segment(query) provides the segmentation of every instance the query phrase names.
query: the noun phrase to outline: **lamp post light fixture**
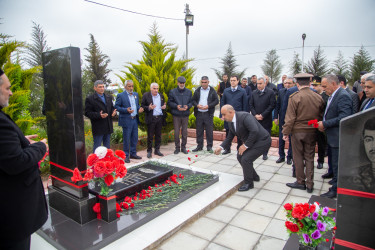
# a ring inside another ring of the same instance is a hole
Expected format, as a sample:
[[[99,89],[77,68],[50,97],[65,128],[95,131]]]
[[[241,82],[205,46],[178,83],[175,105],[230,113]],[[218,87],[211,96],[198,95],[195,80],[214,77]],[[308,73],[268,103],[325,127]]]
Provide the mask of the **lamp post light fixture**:
[[[304,32],[302,35],[303,44],[302,49],[302,72],[304,72],[304,43],[306,36],[306,35]]]
[[[187,61],[188,57],[188,42],[189,26],[193,26],[194,19],[194,15],[192,15],[189,8],[189,4],[186,4],[185,7],[185,17],[186,35],[186,53],[185,58]],[[186,67],[187,69],[188,65],[186,62]]]

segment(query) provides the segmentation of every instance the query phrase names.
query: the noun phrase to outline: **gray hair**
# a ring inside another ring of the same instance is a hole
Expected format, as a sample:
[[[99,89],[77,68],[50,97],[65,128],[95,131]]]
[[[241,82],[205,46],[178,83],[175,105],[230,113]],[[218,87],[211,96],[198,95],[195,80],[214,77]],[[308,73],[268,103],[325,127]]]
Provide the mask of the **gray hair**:
[[[133,83],[133,81],[131,80],[126,80],[124,84],[125,88],[126,87],[128,83]]]
[[[296,83],[296,79],[292,76],[287,76],[286,79],[292,79],[293,83]]]
[[[258,81],[263,80],[264,84],[266,81],[264,77],[260,77],[257,79]]]
[[[105,85],[105,84],[102,80],[98,80],[94,82],[94,87],[97,87],[99,85],[103,85],[101,84]]]
[[[372,76],[374,76],[374,74],[372,73],[368,73],[364,74],[361,78],[361,80],[363,80],[367,81],[367,77],[368,78]]]
[[[152,84],[151,82],[150,88],[151,88],[156,85],[158,87],[159,87],[158,83],[154,82]]]
[[[373,85],[374,83],[375,85],[375,74],[372,74],[366,78],[365,81],[371,81]]]
[[[334,83],[339,84],[339,80],[337,76],[332,74],[329,74],[327,75],[322,78],[326,78],[328,82],[329,83],[336,82]]]

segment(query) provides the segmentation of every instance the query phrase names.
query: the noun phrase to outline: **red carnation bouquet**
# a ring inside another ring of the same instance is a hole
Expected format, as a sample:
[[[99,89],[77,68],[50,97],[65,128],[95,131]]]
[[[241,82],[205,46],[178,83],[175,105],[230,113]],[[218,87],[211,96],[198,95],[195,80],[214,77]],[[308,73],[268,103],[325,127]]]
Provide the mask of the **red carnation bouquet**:
[[[71,178],[72,182],[82,181],[80,180],[98,182],[101,188],[100,195],[107,196],[112,189],[109,188],[116,178],[123,178],[127,173],[124,160],[126,157],[125,153],[121,150],[114,151],[101,146],[96,149],[94,154],[90,154],[87,158],[87,163],[88,167],[86,172],[83,178],[82,178],[81,174],[76,167]]]

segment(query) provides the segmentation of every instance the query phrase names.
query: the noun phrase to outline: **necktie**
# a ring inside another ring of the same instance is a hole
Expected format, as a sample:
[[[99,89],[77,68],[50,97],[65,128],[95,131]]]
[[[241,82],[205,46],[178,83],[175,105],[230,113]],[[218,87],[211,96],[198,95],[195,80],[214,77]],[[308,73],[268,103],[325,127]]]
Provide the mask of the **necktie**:
[[[237,89],[234,88],[232,88],[232,92],[233,92]]]
[[[371,98],[366,105],[364,109],[365,110],[369,108],[373,102],[374,100],[374,98]]]

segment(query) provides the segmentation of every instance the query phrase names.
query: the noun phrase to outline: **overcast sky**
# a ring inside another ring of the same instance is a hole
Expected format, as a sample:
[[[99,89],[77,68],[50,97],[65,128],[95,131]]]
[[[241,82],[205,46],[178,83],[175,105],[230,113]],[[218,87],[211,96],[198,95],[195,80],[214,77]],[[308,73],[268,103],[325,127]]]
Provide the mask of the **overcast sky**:
[[[177,0],[172,1],[160,0],[155,1],[147,0],[128,1],[112,0],[92,0],[100,3],[132,11],[153,15],[179,19],[184,19],[185,4],[188,3],[194,18],[194,26],[190,27],[188,56],[195,60],[188,65],[197,69],[194,80],[198,82],[202,75],[208,75],[212,84],[219,82],[212,68],[221,68],[220,58],[224,56],[230,42],[240,70],[246,68],[246,76],[262,74],[261,67],[267,51],[276,48],[284,66],[283,73],[289,73],[289,64],[295,51],[302,55],[302,34],[306,33],[304,62],[310,60],[317,46],[321,45],[327,58],[331,62],[336,59],[339,49],[343,53],[348,62],[363,44],[375,60],[375,14],[375,0],[249,0],[245,1],[235,0],[230,1],[194,0],[185,1]],[[89,33],[93,34],[103,52],[109,56],[111,60],[109,67],[115,73],[120,73],[126,63],[141,59],[142,48],[138,41],[147,41],[150,28],[155,21],[160,33],[166,42],[173,43],[178,46],[177,56],[182,57],[185,52],[186,44],[185,24],[183,20],[170,20],[144,16],[105,7],[82,0],[0,0],[1,19],[0,32],[10,35],[20,41],[31,42],[32,21],[41,25],[47,37],[48,45],[53,49],[71,46],[80,47],[83,60],[89,41]],[[121,81],[112,73],[110,78],[115,82]]]

